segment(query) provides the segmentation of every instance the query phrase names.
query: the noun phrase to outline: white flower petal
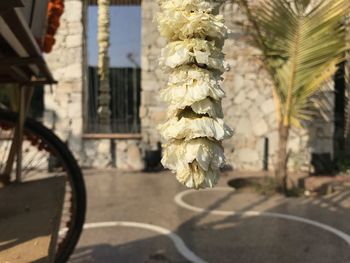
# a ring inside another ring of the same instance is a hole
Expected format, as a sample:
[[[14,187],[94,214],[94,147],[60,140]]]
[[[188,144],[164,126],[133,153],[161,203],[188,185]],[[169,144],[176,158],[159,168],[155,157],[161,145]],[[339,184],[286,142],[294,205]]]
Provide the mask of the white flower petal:
[[[177,179],[189,188],[200,188],[213,187],[217,182],[220,172],[220,168],[225,162],[224,154],[221,141],[232,136],[233,132],[223,121],[223,114],[221,101],[225,94],[220,85],[222,80],[221,75],[227,68],[222,50],[224,41],[228,34],[223,16],[219,15],[219,5],[224,0],[158,0],[161,11],[157,16],[160,34],[171,42],[162,51],[160,62],[161,67],[170,74],[168,85],[161,93],[163,100],[169,103],[168,112],[169,121],[159,126],[161,134],[168,142],[163,148],[162,164],[176,173]]]
[[[176,40],[184,40],[190,38],[199,38],[203,39],[207,38],[218,39],[223,39],[227,38],[228,30],[224,24],[224,19],[222,15],[215,15],[198,11],[195,12],[187,10],[182,10],[166,9],[159,13],[157,17],[158,22],[159,26],[158,28],[161,35],[166,38],[173,41]]]
[[[195,102],[191,105],[190,104],[188,100],[182,102],[177,104],[176,103],[172,104],[168,107],[168,117],[171,118],[176,117],[187,107],[191,108],[192,111],[200,115],[207,115],[212,118],[216,118],[221,119],[223,118],[223,113],[222,106],[220,101],[214,101],[208,98],[205,99],[201,101]]]
[[[221,72],[225,71],[224,59],[224,55],[221,49],[217,48],[214,41],[209,41],[201,39],[187,39],[183,41],[176,41],[169,43],[166,47],[162,49],[162,54],[160,60],[160,65],[166,70],[173,69],[182,65],[195,63],[206,66],[213,69],[218,70]]]
[[[224,165],[225,163],[224,151],[220,143],[206,138],[199,138],[189,141],[177,140],[167,144],[163,147],[164,149],[162,163],[163,165],[173,171],[179,170],[179,169],[187,166],[195,161],[199,164],[202,169],[206,171],[210,168],[213,169],[218,169]]]
[[[219,170],[214,170],[210,169],[207,171],[205,171],[195,163],[193,163],[193,164],[183,169],[178,171],[176,176],[179,182],[185,185],[186,187],[191,188],[199,189],[204,188],[210,188],[214,187],[217,183],[219,178],[220,172]]]
[[[203,100],[207,98],[212,98],[213,100],[220,101],[225,95],[224,91],[221,89],[220,84],[221,78],[209,73],[211,72],[204,69],[200,69],[194,66],[190,67],[187,66],[176,69],[171,75],[169,81],[168,87],[161,91],[160,95],[162,99],[170,104],[172,108],[177,109],[183,109],[187,106],[190,106],[195,103]],[[216,118],[220,116],[215,115]]]
[[[175,10],[190,11],[194,11],[211,12],[215,6],[214,7],[213,2],[200,0],[158,0],[159,6],[160,4],[161,9],[166,10]]]
[[[191,105],[192,110],[196,113],[199,114],[207,114],[211,117],[218,118],[223,118],[223,112],[221,104],[221,102],[214,101],[208,98],[205,99],[197,102],[196,102]]]
[[[206,137],[215,139],[219,141],[225,139],[229,138],[233,135],[233,131],[226,125],[224,123],[222,119],[214,119],[209,117],[193,118],[186,118],[184,117],[179,120],[177,118],[173,118],[158,127],[161,134],[165,140],[179,139],[190,140],[201,137]]]
[[[181,140],[164,146],[164,152],[162,162],[163,166],[168,168],[177,173],[177,179],[188,187],[191,188],[200,188],[213,187],[217,182],[220,173],[219,168],[223,166],[225,162],[224,154],[222,146],[218,143],[210,140],[201,138],[202,139],[197,139],[186,142]]]

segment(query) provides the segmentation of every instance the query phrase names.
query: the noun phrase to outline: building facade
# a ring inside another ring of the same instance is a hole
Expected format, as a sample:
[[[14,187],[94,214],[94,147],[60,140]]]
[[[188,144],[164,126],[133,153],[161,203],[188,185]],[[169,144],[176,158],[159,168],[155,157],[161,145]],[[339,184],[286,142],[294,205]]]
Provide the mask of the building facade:
[[[86,130],[87,120],[90,105],[88,96],[89,72],[87,61],[86,31],[88,2],[81,0],[66,0],[66,6],[56,38],[57,39],[53,52],[47,55],[48,64],[59,84],[45,90],[45,123],[56,131],[62,139],[66,141],[81,164],[87,167],[115,167],[125,170],[142,170],[152,161],[148,155],[158,150],[161,139],[156,128],[158,124],[165,121],[165,104],[159,99],[159,91],[166,86],[167,78],[158,67],[161,48],[167,43],[159,35],[153,18],[158,9],[156,0],[130,1],[114,1],[114,4],[140,4],[142,9],[141,28],[142,35],[141,54],[141,74],[138,110],[140,129],[135,132],[124,133],[116,132],[109,134],[92,133]],[[231,32],[225,46],[226,57],[231,69],[225,74],[224,87],[227,95],[223,102],[226,122],[235,129],[235,136],[224,143],[228,164],[238,170],[261,170],[266,153],[266,145],[268,145],[268,160],[272,170],[276,155],[278,132],[270,79],[263,66],[258,51],[246,43],[246,35],[238,24],[246,20],[236,4],[228,0],[221,8]],[[290,165],[293,170],[310,171],[312,154],[324,154],[333,155],[335,145],[334,140],[336,130],[334,115],[334,92],[329,92],[322,97],[329,106],[328,110],[323,110],[315,120],[307,124],[305,129],[293,130],[290,141]],[[110,89],[119,89],[118,84]]]

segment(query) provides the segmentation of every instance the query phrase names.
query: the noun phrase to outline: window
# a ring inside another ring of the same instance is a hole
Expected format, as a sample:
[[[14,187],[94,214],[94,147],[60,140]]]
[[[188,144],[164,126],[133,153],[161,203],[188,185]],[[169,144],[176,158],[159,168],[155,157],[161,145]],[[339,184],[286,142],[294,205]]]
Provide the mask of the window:
[[[110,7],[111,20],[110,35],[110,47],[109,51],[110,61],[110,81],[111,99],[110,108],[111,112],[110,129],[112,133],[140,133],[140,121],[139,116],[141,81],[140,59],[141,39],[141,10],[140,5],[126,5],[127,1],[111,1],[114,5]],[[91,1],[88,7],[87,22],[87,49],[88,75],[86,101],[85,132],[90,133],[101,133],[97,111],[98,107],[99,81],[97,66],[98,58],[97,26],[98,8],[95,1]],[[124,5],[117,5],[119,2],[124,4]]]

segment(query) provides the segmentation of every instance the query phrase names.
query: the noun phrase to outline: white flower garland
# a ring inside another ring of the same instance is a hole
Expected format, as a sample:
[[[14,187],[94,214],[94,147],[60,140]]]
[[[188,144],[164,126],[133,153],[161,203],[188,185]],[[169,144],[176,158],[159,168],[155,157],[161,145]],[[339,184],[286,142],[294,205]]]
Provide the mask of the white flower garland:
[[[158,0],[161,11],[156,17],[159,24],[159,33],[169,41],[168,45],[163,49],[160,64],[164,71],[170,73],[168,86],[160,92],[161,98],[169,104],[168,111],[168,121],[159,126],[160,133],[167,142],[164,146],[162,164],[177,174],[177,179],[187,187],[197,189],[201,188],[212,187],[217,183],[221,167],[225,164],[224,152],[221,141],[230,138],[234,133],[224,122],[221,101],[225,94],[220,85],[222,80],[221,76],[226,69],[222,48],[224,40],[227,36],[227,29],[224,24],[223,16],[217,14],[220,1],[208,0]]]
[[[109,30],[110,26],[110,0],[98,0],[98,43],[99,49],[98,66],[98,70],[100,83],[99,90],[100,92],[98,101],[99,105],[98,110],[99,117],[99,121],[104,131],[108,132],[109,128],[110,118],[111,114],[109,106],[110,102],[110,97],[109,74],[109,57],[108,52],[110,44],[110,34]]]

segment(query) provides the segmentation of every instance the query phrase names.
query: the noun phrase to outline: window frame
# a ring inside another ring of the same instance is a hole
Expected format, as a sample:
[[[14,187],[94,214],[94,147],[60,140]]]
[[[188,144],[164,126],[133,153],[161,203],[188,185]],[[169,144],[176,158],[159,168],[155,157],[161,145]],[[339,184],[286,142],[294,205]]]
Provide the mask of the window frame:
[[[83,1],[83,21],[84,25],[83,30],[83,72],[84,70],[83,85],[84,89],[83,90],[83,136],[82,134],[83,139],[91,140],[96,139],[119,139],[124,140],[133,139],[142,140],[141,126],[141,119],[139,125],[140,132],[136,132],[118,133],[114,132],[106,133],[102,133],[90,132],[88,128],[88,122],[89,116],[88,111],[89,103],[88,105],[89,97],[88,87],[89,83],[89,74],[88,51],[88,16],[89,6],[97,5],[98,0],[89,0],[87,1]],[[142,0],[111,0],[111,5],[126,6],[140,6],[142,9]],[[142,88],[141,86],[142,80],[142,72],[140,78],[140,92],[139,96],[141,96],[141,92]],[[139,109],[141,105],[141,97],[140,102]],[[141,46],[140,51],[141,53]]]

